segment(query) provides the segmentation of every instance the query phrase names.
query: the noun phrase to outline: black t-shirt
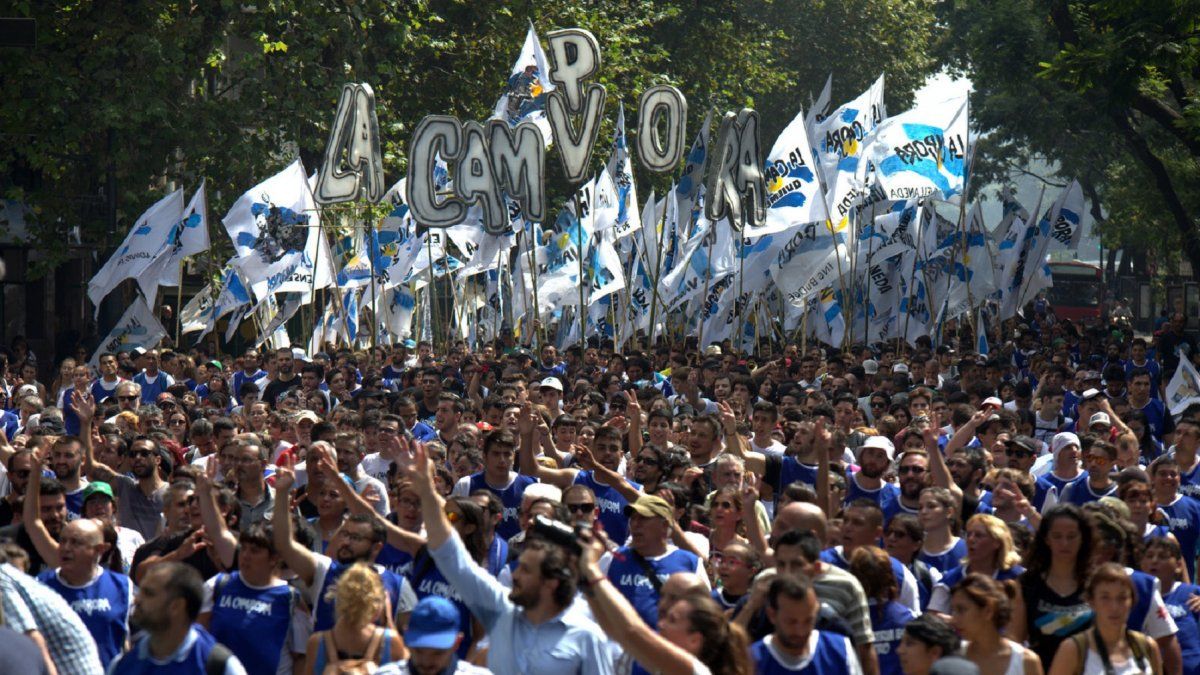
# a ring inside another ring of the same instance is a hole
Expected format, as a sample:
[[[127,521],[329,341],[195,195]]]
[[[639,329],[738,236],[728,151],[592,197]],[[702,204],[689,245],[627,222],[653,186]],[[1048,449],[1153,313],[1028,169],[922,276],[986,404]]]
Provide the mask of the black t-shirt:
[[[164,533],[139,547],[135,553],[130,568],[130,577],[136,580],[137,570],[141,563],[151,556],[162,556],[177,550],[195,530],[189,530],[185,532],[173,534]],[[203,579],[208,579],[222,571],[211,558],[207,549],[203,549],[195,552],[182,562],[197,569]]]
[[[20,519],[20,514],[16,512],[12,504],[6,499],[0,499],[0,527],[7,527]]]
[[[1040,576],[1027,573],[1020,578],[1020,586],[1026,610],[1026,626],[1029,645],[1044,663],[1051,663],[1060,644],[1071,636],[1091,626],[1093,622],[1093,612],[1083,598],[1083,585],[1067,596],[1060,595],[1048,586]]]
[[[23,523],[19,522],[0,529],[0,540],[8,540],[12,541],[25,550],[29,558],[29,565],[28,572],[30,576],[35,576],[46,568],[46,563],[37,551],[32,541],[24,527]]]
[[[280,395],[286,391],[300,385],[300,378],[293,373],[292,378],[287,380],[276,379],[268,383],[263,392],[262,400],[266,402],[274,408]]]

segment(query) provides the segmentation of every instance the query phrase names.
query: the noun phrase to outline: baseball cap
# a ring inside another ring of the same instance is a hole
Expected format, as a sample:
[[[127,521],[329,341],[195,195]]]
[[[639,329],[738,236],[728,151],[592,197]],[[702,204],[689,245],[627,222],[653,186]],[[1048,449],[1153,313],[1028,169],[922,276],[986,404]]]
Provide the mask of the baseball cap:
[[[1097,397],[1101,395],[1101,390],[1094,388],[1089,388],[1083,392],[1081,396],[1081,400],[1086,401]]]
[[[408,349],[412,349],[417,347],[416,341],[410,338],[403,341],[403,347]]]
[[[137,346],[132,349],[131,352],[135,357],[139,357],[147,353],[148,350],[143,347]]]
[[[994,406],[998,408],[1003,408],[1003,402],[997,397],[992,396],[987,398],[982,401],[982,406],[986,407],[990,405]]]
[[[1028,451],[1036,455],[1040,453],[1041,445],[1039,441],[1027,435],[1018,435],[1005,442],[1006,447],[1010,448],[1015,447]]]
[[[293,423],[297,423],[303,420],[307,420],[315,424],[321,420],[312,410],[301,410],[293,415],[292,419]]]
[[[427,648],[441,650],[449,649],[453,647],[458,638],[461,617],[458,608],[448,599],[438,596],[427,596],[419,601],[410,616],[407,630],[404,634],[404,641],[409,648]]]
[[[874,375],[878,373],[880,365],[875,359],[867,359],[862,362],[862,366],[865,374],[870,375]]]
[[[111,486],[107,482],[95,481],[90,483],[83,489],[83,502],[85,502],[91,497],[98,494],[106,496],[111,500],[115,500],[114,494]]]
[[[16,398],[20,398],[26,396],[38,396],[38,391],[37,387],[31,384],[25,384],[17,389]]]
[[[1107,413],[1101,411],[1093,414],[1090,418],[1088,424],[1089,428],[1098,424],[1107,427],[1111,427],[1112,425],[1111,419]]]
[[[857,454],[861,454],[862,450],[870,448],[876,448],[884,450],[888,457],[889,461],[893,459],[895,451],[894,443],[884,436],[870,436],[859,446]]]
[[[631,517],[634,513],[646,517],[660,517],[666,519],[669,523],[674,517],[674,510],[669,503],[662,498],[654,495],[642,495],[632,504],[626,506],[624,510],[626,517]]]
[[[893,365],[892,372],[895,374],[908,374],[910,371],[908,365],[904,363],[897,363]]]
[[[547,377],[541,381],[539,388],[550,388],[556,390],[561,393],[563,390],[563,386],[560,380],[555,377]]]
[[[722,355],[722,350],[720,346],[716,344],[713,344],[706,347],[704,351],[704,356],[718,356]]]
[[[1079,437],[1075,433],[1069,432],[1060,432],[1053,437],[1051,443],[1051,451],[1056,460],[1058,455],[1064,449],[1073,445],[1077,447],[1081,445]]]

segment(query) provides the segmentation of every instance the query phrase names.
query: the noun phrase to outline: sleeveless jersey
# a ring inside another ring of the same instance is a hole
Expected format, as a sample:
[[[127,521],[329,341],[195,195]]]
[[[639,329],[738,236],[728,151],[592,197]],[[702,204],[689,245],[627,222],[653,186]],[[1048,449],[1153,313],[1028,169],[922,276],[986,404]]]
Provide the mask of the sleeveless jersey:
[[[612,554],[612,559],[607,574],[608,578],[633,606],[643,620],[652,628],[657,628],[659,594],[647,576],[642,566],[636,561],[632,547],[622,547]],[[699,559],[695,554],[679,549],[674,549],[659,557],[645,559],[661,582],[665,582],[669,575],[680,572],[693,573],[698,569]]]
[[[105,569],[94,579],[83,587],[74,587],[62,580],[56,569],[46,569],[38,575],[37,579],[63,597],[81,619],[96,643],[101,662],[105,667],[122,652],[129,632],[129,617],[131,610],[132,590],[130,578],[125,575]]]
[[[254,588],[242,580],[239,571],[231,574],[221,574],[216,578],[213,591],[210,631],[216,640],[227,647],[242,663],[248,672],[270,675],[277,672],[285,645],[290,632],[297,591],[287,584],[264,588]]]
[[[813,630],[818,635],[808,663],[798,670],[786,667],[776,656],[773,648],[766,638],[755,643],[751,646],[751,656],[755,663],[755,675],[848,675],[852,672],[849,666],[852,650],[849,645],[849,639],[839,634]]]
[[[958,538],[954,545],[944,552],[936,554],[931,554],[922,549],[918,554],[918,559],[933,568],[944,574],[954,568],[960,566],[967,553],[967,549],[965,539]]]
[[[470,476],[469,493],[484,489],[491,491],[501,500],[504,508],[502,519],[496,526],[496,534],[507,540],[520,532],[519,511],[525,489],[530,485],[538,481],[534,478],[519,474],[506,488],[499,490],[492,487],[486,482],[483,471]]]
[[[592,471],[580,471],[575,477],[573,483],[586,486],[591,489],[595,495],[600,521],[603,525],[605,532],[614,543],[624,544],[628,537],[628,519],[625,515],[624,510],[628,502],[617,489],[597,482]],[[637,489],[641,489],[641,485],[635,482],[626,480],[631,485]]]

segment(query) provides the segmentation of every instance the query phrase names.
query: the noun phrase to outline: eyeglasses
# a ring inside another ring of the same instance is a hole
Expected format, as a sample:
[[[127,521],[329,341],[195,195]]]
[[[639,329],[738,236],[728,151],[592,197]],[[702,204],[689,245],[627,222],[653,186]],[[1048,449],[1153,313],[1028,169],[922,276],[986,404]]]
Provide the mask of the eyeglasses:
[[[924,474],[926,471],[926,467],[916,466],[902,466],[897,469],[897,473],[901,475],[909,474],[918,475]]]
[[[648,465],[657,465],[657,459],[653,457],[649,456],[639,456],[635,458],[635,462],[639,464]]]
[[[131,458],[150,457],[156,454],[152,451],[144,451],[131,451],[128,453]]]
[[[578,504],[567,504],[567,509],[572,513],[578,513],[584,515],[592,513],[594,510],[596,505],[593,503],[582,503]]]
[[[168,401],[162,401],[158,402],[158,406],[165,409],[169,408],[173,408],[177,407],[177,402],[166,400]]]
[[[713,508],[720,508],[730,510],[736,509],[734,503],[729,501],[721,501],[713,503]]]

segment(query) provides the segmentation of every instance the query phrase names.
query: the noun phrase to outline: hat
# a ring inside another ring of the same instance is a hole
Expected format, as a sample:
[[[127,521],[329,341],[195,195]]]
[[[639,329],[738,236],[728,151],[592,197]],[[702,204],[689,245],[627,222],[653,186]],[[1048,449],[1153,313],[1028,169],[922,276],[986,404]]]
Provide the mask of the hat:
[[[1041,443],[1037,440],[1029,436],[1023,435],[1018,435],[1005,442],[1006,447],[1010,448],[1015,446],[1033,453],[1035,456],[1039,454],[1041,449]]]
[[[167,401],[173,402],[177,402],[176,397],[172,394],[168,392],[163,392],[156,397],[156,403],[161,403]]]
[[[550,388],[556,390],[561,393],[563,390],[563,386],[560,380],[555,377],[547,377],[541,381],[539,388]]]
[[[292,348],[292,354],[294,359],[304,362],[308,362],[309,358],[306,352],[302,349],[298,347]]]
[[[1063,449],[1072,446],[1080,447],[1081,443],[1079,437],[1074,433],[1070,432],[1060,432],[1053,437],[1051,443],[1051,450],[1055,460]]]
[[[892,460],[895,452],[894,444],[886,436],[870,436],[859,446],[856,455],[859,455],[865,449],[872,448],[876,448],[884,450],[890,462]]]
[[[25,384],[18,388],[16,394],[16,398],[20,398],[26,396],[38,396],[38,390],[36,386],[31,384]]]
[[[626,517],[630,517],[634,513],[646,517],[660,517],[665,519],[670,523],[674,518],[674,511],[671,505],[663,498],[653,495],[642,495],[632,504],[627,505],[624,510]]]
[[[412,349],[417,347],[416,341],[410,338],[403,341],[403,347],[408,349]]]
[[[1087,381],[1090,380],[1099,380],[1103,379],[1101,372],[1089,370],[1084,372],[1081,376],[1083,380]]]
[[[480,421],[476,423],[476,427],[482,432],[487,432],[491,431],[495,428],[488,423],[484,421]]]
[[[718,356],[722,355],[722,350],[720,345],[715,344],[711,344],[704,349],[704,356]]]
[[[1089,420],[1088,425],[1089,428],[1096,425],[1102,425],[1110,429],[1112,425],[1111,419],[1107,413],[1101,411],[1093,414]]]
[[[83,489],[83,502],[85,502],[91,497],[98,494],[108,497],[111,500],[115,500],[114,494],[112,488],[109,483],[100,481],[95,481],[90,483]]]
[[[36,426],[38,431],[54,435],[65,435],[66,432],[63,420],[56,416],[49,416],[43,415],[38,417],[38,421]]]
[[[1121,499],[1112,495],[1106,495],[1099,500],[1100,503],[1116,511],[1123,520],[1131,520],[1131,513],[1128,505]]]
[[[999,408],[1003,408],[1003,403],[998,397],[989,397],[983,400],[981,405],[984,407],[991,405]]]
[[[321,420],[312,410],[301,410],[293,415],[292,418],[293,423],[298,423],[303,420],[307,420],[315,424]]]
[[[876,375],[878,372],[880,367],[878,361],[871,359],[867,359],[862,362],[862,366],[865,374],[870,375]]]
[[[211,368],[215,367],[218,370],[224,370],[223,362],[213,359],[215,360],[210,360],[206,365]]]
[[[1081,396],[1081,400],[1084,401],[1090,400],[1097,397],[1101,395],[1101,390],[1094,388],[1089,388],[1083,392]]]
[[[453,602],[443,597],[431,595],[421,599],[413,610],[409,618],[408,627],[404,634],[405,645],[411,648],[426,648],[444,650],[454,647],[460,632],[460,612]]]
[[[895,374],[907,374],[910,372],[909,368],[907,364],[901,362],[893,365],[892,372]]]
[[[140,357],[147,353],[148,350],[140,346],[138,346],[129,351],[136,357]]]

